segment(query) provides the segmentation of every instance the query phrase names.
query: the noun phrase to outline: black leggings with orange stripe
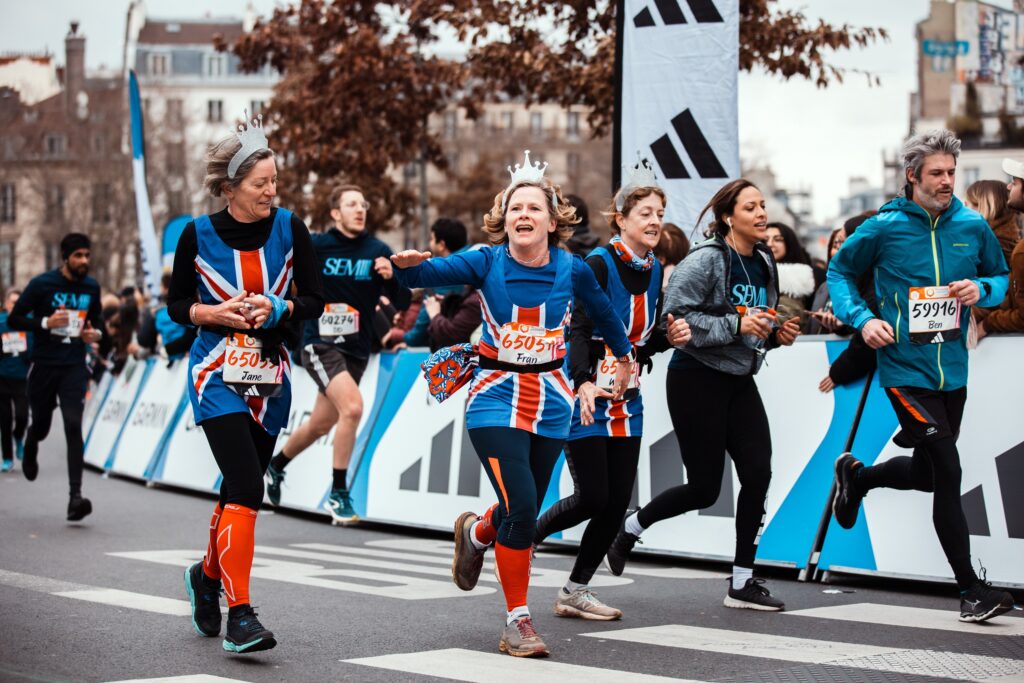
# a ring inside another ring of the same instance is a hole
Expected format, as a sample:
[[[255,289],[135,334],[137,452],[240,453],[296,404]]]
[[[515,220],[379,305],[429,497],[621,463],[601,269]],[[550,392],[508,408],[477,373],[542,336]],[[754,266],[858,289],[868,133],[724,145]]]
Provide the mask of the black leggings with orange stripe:
[[[498,529],[497,542],[509,548],[519,550],[530,548],[533,543],[538,513],[549,483],[554,466],[563,448],[564,440],[540,436],[521,429],[502,427],[483,427],[469,430],[470,438],[498,498],[499,503],[492,516],[492,523]]]

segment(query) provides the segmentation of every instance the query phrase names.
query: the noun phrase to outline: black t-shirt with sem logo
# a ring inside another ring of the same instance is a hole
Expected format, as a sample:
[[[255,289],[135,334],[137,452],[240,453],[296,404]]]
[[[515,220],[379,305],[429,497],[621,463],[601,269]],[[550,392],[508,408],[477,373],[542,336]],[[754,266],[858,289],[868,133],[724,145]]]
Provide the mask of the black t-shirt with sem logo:
[[[7,319],[10,328],[35,332],[31,358],[33,363],[58,366],[84,364],[86,349],[85,344],[80,337],[72,338],[53,334],[41,326],[42,318],[51,316],[56,310],[63,307],[69,311],[85,311],[87,320],[95,329],[103,331],[99,284],[94,278],[87,276],[81,280],[69,280],[57,269],[38,275],[28,283]]]

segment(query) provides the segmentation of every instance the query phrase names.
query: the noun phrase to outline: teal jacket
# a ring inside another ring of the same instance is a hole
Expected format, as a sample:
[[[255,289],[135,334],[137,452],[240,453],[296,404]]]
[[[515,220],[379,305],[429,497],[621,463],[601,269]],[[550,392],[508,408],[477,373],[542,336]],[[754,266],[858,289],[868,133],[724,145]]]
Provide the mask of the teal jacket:
[[[880,317],[893,327],[896,342],[877,350],[879,377],[883,387],[911,386],[938,391],[951,391],[966,386],[968,371],[966,337],[971,307],[961,307],[961,335],[955,340],[922,344],[911,343],[909,331],[909,291],[911,287],[939,286],[963,279],[974,280],[982,290],[978,306],[995,307],[1004,299],[1008,286],[1008,268],[997,238],[982,216],[953,197],[949,208],[934,220],[918,204],[898,196],[883,206],[878,214],[863,223],[831,260],[827,277],[835,314],[844,322],[858,329],[875,316],[857,291],[856,280],[863,272],[873,271]]]

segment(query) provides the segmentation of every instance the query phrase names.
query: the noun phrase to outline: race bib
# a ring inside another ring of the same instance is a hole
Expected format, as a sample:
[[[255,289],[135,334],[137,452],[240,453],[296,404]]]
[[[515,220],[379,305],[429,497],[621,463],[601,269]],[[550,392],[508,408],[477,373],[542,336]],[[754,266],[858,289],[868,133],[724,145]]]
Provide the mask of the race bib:
[[[27,352],[28,348],[27,339],[27,334],[23,332],[5,332],[0,337],[2,340],[2,347],[3,353],[10,355],[15,355]]]
[[[65,309],[69,317],[68,322],[65,326],[50,328],[49,330],[52,334],[69,338],[79,338],[84,328],[87,312],[84,310],[71,310]]]
[[[238,332],[228,337],[223,368],[223,380],[226,384],[244,387],[254,387],[258,385],[281,385],[283,370],[281,365],[273,363],[263,358],[262,353],[263,344],[260,340]],[[258,391],[252,391],[252,395],[261,395]]]
[[[605,355],[598,367],[595,385],[599,388],[609,390],[613,389],[615,372],[618,365],[618,361],[609,347],[605,346]],[[640,385],[640,363],[633,363],[632,371],[630,374],[627,389],[638,389]]]
[[[559,360],[565,356],[565,343],[563,327],[554,330],[513,322],[502,325],[499,335],[498,361],[516,365],[540,365]]]
[[[343,303],[330,303],[325,306],[324,312],[319,319],[318,325],[320,337],[335,337],[351,335],[359,332],[359,313],[355,308]]]
[[[950,295],[948,286],[933,286],[929,287],[910,287],[909,292],[909,317],[910,341],[914,344],[922,344],[939,343],[959,339],[961,334],[961,305],[958,299]]]

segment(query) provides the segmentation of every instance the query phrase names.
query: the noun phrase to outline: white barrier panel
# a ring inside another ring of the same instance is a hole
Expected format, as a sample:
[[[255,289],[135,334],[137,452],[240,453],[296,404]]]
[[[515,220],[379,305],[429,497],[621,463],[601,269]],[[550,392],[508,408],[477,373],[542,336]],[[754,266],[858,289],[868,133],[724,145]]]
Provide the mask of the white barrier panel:
[[[178,361],[168,369],[166,360],[153,358],[146,361],[144,382],[125,421],[124,429],[117,444],[108,456],[108,470],[123,475],[148,479],[154,466],[161,440],[172,421],[175,412],[185,393],[184,383],[180,382],[181,374],[177,366],[184,365],[186,361]]]
[[[98,392],[93,394],[102,404],[91,428],[88,440],[85,445],[85,462],[104,469],[109,469],[109,456],[117,443],[142,382],[146,368],[145,363],[130,360],[120,375],[111,381],[109,391],[98,397]]]

